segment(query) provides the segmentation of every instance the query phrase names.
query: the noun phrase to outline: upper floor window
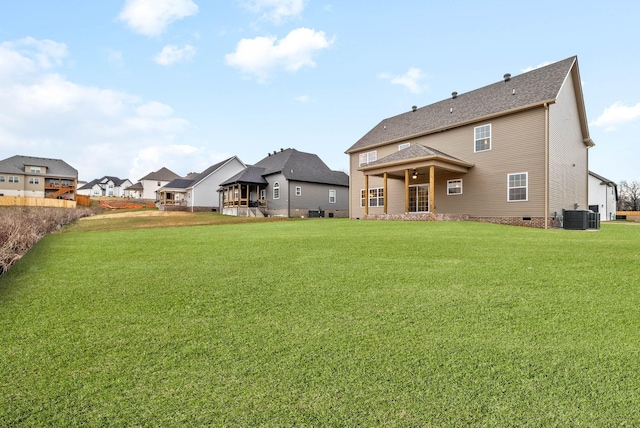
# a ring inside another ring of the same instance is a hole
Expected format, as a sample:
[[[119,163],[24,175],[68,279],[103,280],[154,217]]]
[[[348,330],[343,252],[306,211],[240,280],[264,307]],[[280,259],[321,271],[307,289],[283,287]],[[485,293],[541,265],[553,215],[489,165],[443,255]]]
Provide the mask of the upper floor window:
[[[369,205],[367,206],[371,207],[384,206],[384,188],[370,188],[368,196]],[[366,202],[366,196],[365,189],[361,189],[361,207],[364,207]]]
[[[9,176],[8,178],[8,182],[11,183],[19,183],[19,177],[17,176]]]
[[[36,167],[32,166],[31,168],[30,166],[30,172],[33,173],[39,173],[37,174],[41,173],[41,167]]]
[[[29,177],[29,184],[39,184],[40,182],[39,183],[39,178],[37,177]]]
[[[462,194],[462,179],[456,179],[454,180],[448,180],[447,183],[447,195],[455,195]]]
[[[508,197],[508,201],[528,201],[528,175],[527,171],[522,173],[518,173],[508,174],[507,183]]]
[[[336,203],[336,190],[334,189],[329,189],[329,203]]]
[[[410,147],[410,143],[403,143],[398,145],[398,151],[405,149]]]
[[[302,192],[301,186],[296,186],[295,191],[295,195],[297,196],[301,196]]]
[[[491,124],[479,126],[474,128],[475,140],[474,151],[479,152],[489,150],[491,150]]]
[[[363,153],[359,155],[359,166],[365,166],[372,162],[376,161],[377,159],[377,151],[370,151],[372,152]]]
[[[273,199],[279,199],[280,195],[280,186],[278,182],[275,182],[273,186]]]
[[[5,176],[0,175],[0,182],[5,182]]]

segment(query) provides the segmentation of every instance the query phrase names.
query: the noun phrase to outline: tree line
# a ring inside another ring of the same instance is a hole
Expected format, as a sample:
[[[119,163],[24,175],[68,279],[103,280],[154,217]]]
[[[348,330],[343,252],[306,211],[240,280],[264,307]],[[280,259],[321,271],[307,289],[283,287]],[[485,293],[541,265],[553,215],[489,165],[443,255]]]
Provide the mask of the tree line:
[[[618,187],[618,194],[617,211],[640,211],[640,181],[633,180],[635,181],[621,181]]]

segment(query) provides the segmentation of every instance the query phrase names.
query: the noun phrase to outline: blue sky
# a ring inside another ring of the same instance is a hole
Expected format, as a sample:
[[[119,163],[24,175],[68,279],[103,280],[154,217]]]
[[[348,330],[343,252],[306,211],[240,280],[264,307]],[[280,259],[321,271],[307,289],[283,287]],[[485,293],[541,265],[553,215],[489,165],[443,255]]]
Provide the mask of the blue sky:
[[[506,72],[516,75],[538,66],[577,55],[592,138],[597,145],[590,150],[590,169],[612,180],[640,180],[640,30],[636,19],[640,16],[640,3],[614,0],[606,3],[583,1],[464,1],[434,2],[397,0],[393,2],[297,0],[109,0],[97,1],[1,0],[0,17],[0,159],[17,154],[62,159],[78,169],[81,181],[109,175],[135,180],[164,166],[181,175],[199,171],[234,154],[250,165],[273,151],[289,147],[318,154],[332,169],[348,171],[348,158],[343,152],[382,119],[447,98],[453,90],[461,93],[499,81]]]

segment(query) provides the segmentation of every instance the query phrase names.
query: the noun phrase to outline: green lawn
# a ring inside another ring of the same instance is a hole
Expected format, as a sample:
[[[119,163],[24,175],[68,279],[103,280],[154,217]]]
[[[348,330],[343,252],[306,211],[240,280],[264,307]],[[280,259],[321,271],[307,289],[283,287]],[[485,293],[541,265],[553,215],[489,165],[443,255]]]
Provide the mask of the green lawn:
[[[0,280],[0,426],[433,426],[640,426],[640,226],[606,223],[596,232],[533,229],[466,222],[383,222],[334,219],[90,232],[74,229],[45,237]]]

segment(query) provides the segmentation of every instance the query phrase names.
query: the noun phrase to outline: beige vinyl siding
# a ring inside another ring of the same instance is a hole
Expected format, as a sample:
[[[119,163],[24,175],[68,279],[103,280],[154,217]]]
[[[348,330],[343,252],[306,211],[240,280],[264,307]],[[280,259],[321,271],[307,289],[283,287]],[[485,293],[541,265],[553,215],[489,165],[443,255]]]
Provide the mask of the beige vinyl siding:
[[[544,216],[545,113],[541,107],[486,121],[479,122],[442,132],[420,137],[410,140],[411,144],[423,144],[475,165],[466,174],[437,171],[435,178],[435,203],[432,211],[443,213],[468,214],[472,216]],[[528,172],[528,202],[507,202],[507,174]],[[352,186],[351,197],[352,217],[359,217],[364,214],[364,209],[360,208],[360,191],[364,186],[364,178],[362,173],[358,171],[358,152],[351,155]],[[404,213],[404,179],[390,179],[388,182],[389,214]],[[474,153],[474,127],[491,123],[492,135],[491,150]],[[464,191],[462,195],[447,195],[447,181],[451,179],[462,179]],[[397,149],[398,142],[378,149],[378,160]],[[383,187],[383,179],[378,177],[370,177],[369,187]],[[411,184],[428,184],[428,175],[423,174],[416,180],[410,179]],[[382,207],[369,208],[369,214],[383,213]]]
[[[581,209],[588,209],[587,199],[588,187],[588,164],[587,160],[588,152],[583,140],[574,85],[574,74],[570,73],[560,91],[556,103],[549,106],[549,184],[550,196],[549,215],[557,214],[561,215],[562,209],[574,209],[574,204],[578,203]]]

